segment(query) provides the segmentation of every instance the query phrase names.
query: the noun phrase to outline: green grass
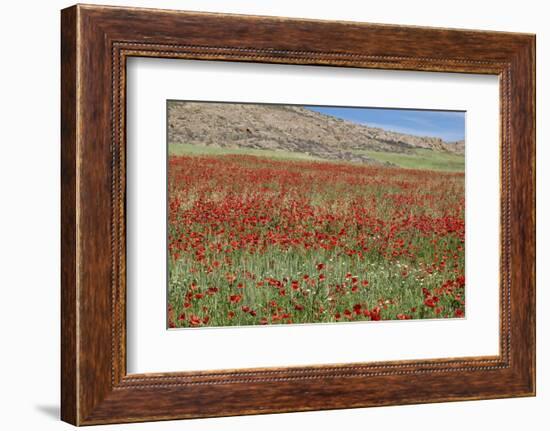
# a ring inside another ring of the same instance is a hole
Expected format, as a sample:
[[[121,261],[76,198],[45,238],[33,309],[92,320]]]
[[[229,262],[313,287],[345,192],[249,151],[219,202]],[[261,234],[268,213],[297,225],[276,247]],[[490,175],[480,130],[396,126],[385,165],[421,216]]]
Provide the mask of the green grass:
[[[465,165],[465,157],[462,155],[433,151],[428,149],[418,149],[413,152],[408,154],[404,153],[394,153],[377,151],[357,150],[355,152],[366,155],[376,160],[383,162],[389,162],[403,168],[426,170],[447,171],[464,171]]]
[[[427,149],[417,149],[410,153],[395,153],[379,151],[361,150],[354,150],[353,152],[366,155],[375,160],[382,162],[388,162],[402,168],[425,170],[457,172],[463,172],[465,168],[465,157],[462,155],[440,152]],[[245,148],[232,148],[213,146],[209,146],[186,144],[168,144],[169,155],[174,156],[186,155],[191,156],[202,155],[209,156],[232,155],[250,155],[282,160],[326,160],[304,153],[276,150],[269,150]],[[350,163],[334,160],[334,162]]]
[[[269,150],[245,148],[225,148],[214,146],[207,146],[187,144],[168,144],[169,155],[179,156],[182,155],[206,155],[210,156],[227,155],[250,155],[274,159],[291,160],[323,160],[316,157],[305,153],[291,152],[279,150]]]

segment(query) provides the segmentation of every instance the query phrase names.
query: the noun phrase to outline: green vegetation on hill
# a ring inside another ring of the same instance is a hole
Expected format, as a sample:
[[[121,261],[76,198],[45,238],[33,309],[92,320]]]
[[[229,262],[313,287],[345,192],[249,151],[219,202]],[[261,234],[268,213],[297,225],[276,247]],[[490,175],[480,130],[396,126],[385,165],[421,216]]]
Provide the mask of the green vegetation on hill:
[[[399,167],[411,169],[446,171],[464,171],[465,165],[465,157],[462,155],[435,151],[428,149],[416,149],[409,153],[396,153],[381,151],[357,150],[353,151],[358,154],[363,154],[374,160],[381,162],[388,162]],[[294,160],[325,160],[309,154],[279,150],[271,150],[244,148],[233,148],[186,144],[169,144],[169,155],[208,155],[212,156],[219,155],[250,155],[275,159]],[[345,162],[341,160],[334,160],[335,163]]]
[[[322,160],[306,153],[291,152],[279,150],[269,150],[245,148],[225,148],[212,146],[208,146],[184,144],[169,144],[169,155],[241,155],[249,155],[265,157],[277,159],[315,160]]]
[[[359,151],[373,159],[383,162],[388,162],[404,168],[427,170],[452,171],[464,171],[465,167],[465,159],[464,155],[455,154],[435,151],[428,149],[417,149],[410,153],[395,153],[379,151]]]

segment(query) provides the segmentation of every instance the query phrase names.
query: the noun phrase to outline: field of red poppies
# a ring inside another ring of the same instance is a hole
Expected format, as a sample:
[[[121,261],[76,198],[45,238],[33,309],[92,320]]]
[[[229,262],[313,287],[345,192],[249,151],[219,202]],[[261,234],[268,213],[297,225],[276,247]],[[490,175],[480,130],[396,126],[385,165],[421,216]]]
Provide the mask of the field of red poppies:
[[[169,156],[168,256],[169,284],[168,323],[170,327],[226,326],[330,322],[373,321],[392,319],[459,318],[464,316],[465,286],[464,251],[465,224],[464,174],[369,166],[334,162],[283,160],[241,155]]]

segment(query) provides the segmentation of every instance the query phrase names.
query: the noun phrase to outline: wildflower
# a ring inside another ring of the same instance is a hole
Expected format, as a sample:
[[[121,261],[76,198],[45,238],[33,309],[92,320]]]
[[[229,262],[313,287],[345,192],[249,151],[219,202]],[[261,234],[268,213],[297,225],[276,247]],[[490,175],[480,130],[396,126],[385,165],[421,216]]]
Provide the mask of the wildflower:
[[[231,303],[235,303],[235,304],[240,302],[242,298],[242,295],[238,295],[237,294],[233,295],[230,295],[229,299]]]

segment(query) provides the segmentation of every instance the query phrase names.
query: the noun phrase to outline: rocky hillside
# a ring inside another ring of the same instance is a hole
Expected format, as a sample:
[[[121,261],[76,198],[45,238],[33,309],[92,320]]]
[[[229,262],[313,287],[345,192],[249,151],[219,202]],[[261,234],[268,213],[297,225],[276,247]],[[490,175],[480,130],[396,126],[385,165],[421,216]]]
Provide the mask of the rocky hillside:
[[[439,138],[408,135],[362,125],[295,106],[190,102],[172,102],[168,106],[168,139],[171,144],[190,144],[223,147],[275,150],[304,153],[324,159],[343,160],[368,163],[373,161],[361,152],[368,151],[381,151],[397,153],[407,153],[419,148],[443,152],[464,153],[464,144],[447,143]]]
[[[465,153],[465,143],[464,139],[459,141],[449,142],[445,144],[447,150],[452,153],[464,155]]]

